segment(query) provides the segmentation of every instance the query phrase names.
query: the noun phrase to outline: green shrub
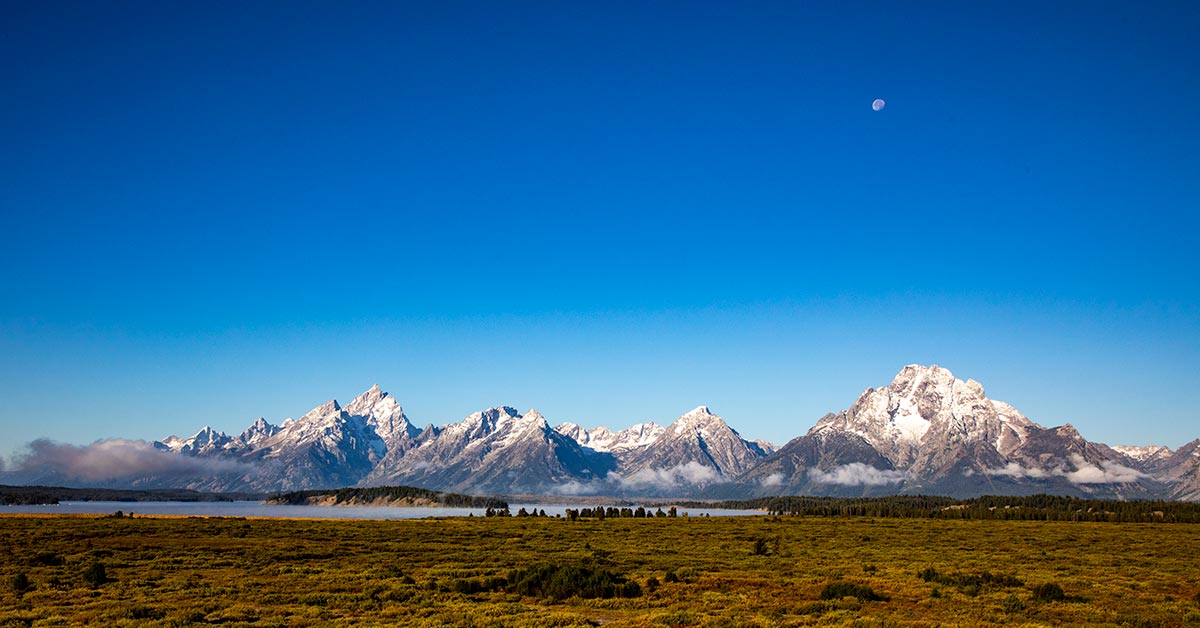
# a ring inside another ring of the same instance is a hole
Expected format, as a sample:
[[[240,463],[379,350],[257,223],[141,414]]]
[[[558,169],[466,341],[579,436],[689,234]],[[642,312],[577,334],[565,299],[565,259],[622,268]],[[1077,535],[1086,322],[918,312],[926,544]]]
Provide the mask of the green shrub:
[[[1007,613],[1019,613],[1025,609],[1025,603],[1015,594],[1010,594],[1009,598],[1006,598],[1002,605],[1002,609]]]
[[[818,602],[811,602],[795,609],[794,613],[798,615],[821,615],[833,609],[834,607],[829,601],[820,601]]]
[[[1065,599],[1065,595],[1061,586],[1055,583],[1044,583],[1033,588],[1033,598],[1040,601],[1061,601]]]
[[[953,587],[966,595],[973,597],[990,590],[1023,586],[1024,582],[1012,575],[994,574],[989,571],[984,571],[977,573],[941,573],[930,566],[916,573],[918,577],[925,581]]]
[[[90,564],[84,571],[82,575],[84,582],[91,586],[92,588],[96,588],[110,581],[107,575],[105,567],[102,562],[97,561]]]
[[[508,574],[506,590],[523,595],[561,600],[576,596],[583,598],[637,597],[641,595],[640,587],[634,583],[632,588],[625,579],[607,570],[581,566],[559,565],[536,565],[526,569],[514,569]]]
[[[13,590],[19,594],[23,593],[31,589],[32,585],[24,571],[15,575],[11,580],[11,586]]]
[[[699,623],[695,615],[687,611],[674,611],[669,613],[661,615],[655,618],[655,622],[662,625],[675,627],[676,626],[695,626]]]
[[[162,610],[157,608],[139,605],[135,605],[126,609],[124,618],[136,620],[154,620],[163,619],[166,613]]]
[[[62,556],[53,552],[40,552],[34,556],[31,562],[36,565],[47,566],[58,566],[63,565],[65,561]]]
[[[330,599],[329,595],[325,593],[311,593],[301,596],[300,603],[308,606],[323,607],[328,606]]]
[[[831,582],[826,585],[821,592],[820,597],[821,600],[837,600],[846,597],[853,597],[863,601],[885,601],[889,599],[875,592],[869,587],[848,582]]]

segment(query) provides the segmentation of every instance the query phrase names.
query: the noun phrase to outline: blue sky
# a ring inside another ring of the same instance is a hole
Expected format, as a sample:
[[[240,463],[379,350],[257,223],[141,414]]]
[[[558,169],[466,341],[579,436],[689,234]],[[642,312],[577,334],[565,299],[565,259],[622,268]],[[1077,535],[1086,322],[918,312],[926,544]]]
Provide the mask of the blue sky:
[[[344,402],[376,382],[396,396],[416,423],[446,423],[491,405],[535,406],[551,419],[620,428],[648,418],[662,423],[705,403],[748,437],[784,442],[912,363],[943,365],[1047,426],[1071,422],[1093,441],[1177,446],[1200,436],[1192,392],[1200,372],[1198,254],[1200,52],[1197,3],[575,3],[56,3],[6,2],[1,26],[0,207],[6,227],[0,254],[0,456],[39,436],[80,444],[107,437],[156,438],[209,425],[235,433],[261,415],[276,423],[334,397]]]

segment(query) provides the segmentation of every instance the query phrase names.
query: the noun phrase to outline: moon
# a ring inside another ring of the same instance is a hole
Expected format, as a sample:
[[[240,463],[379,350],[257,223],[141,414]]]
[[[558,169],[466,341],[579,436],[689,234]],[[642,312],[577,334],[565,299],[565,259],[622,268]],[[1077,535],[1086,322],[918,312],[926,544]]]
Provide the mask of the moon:
[[[886,105],[885,100],[881,99],[876,99],[871,103],[871,108],[875,111],[881,111]]]

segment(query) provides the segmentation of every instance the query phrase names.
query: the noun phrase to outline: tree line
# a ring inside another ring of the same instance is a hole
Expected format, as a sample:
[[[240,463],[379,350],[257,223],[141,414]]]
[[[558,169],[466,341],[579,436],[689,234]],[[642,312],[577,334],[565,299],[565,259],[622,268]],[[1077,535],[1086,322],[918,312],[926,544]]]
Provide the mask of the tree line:
[[[682,503],[686,507],[764,510],[773,515],[824,517],[854,517],[1023,520],[1061,521],[1200,523],[1200,503],[1169,501],[1123,501],[1090,499],[1057,495],[1039,494],[1028,496],[984,496],[967,499],[921,495],[908,495],[866,498],[843,498],[804,496],[782,496],[708,503]]]
[[[445,507],[508,509],[508,504],[504,500],[494,497],[447,493],[409,486],[388,486],[359,488],[349,487],[336,489],[296,491],[274,494],[266,500],[271,503],[290,505],[305,505],[313,498],[333,497],[334,504],[349,504],[359,502],[370,502],[378,499],[397,500],[427,500]]]
[[[0,485],[0,505],[51,505],[66,501],[103,501],[126,502],[161,501],[190,502],[223,502],[261,499],[262,494],[244,493],[206,493],[184,489],[146,489],[142,490],[128,489],[78,488],[43,486],[20,486]]]

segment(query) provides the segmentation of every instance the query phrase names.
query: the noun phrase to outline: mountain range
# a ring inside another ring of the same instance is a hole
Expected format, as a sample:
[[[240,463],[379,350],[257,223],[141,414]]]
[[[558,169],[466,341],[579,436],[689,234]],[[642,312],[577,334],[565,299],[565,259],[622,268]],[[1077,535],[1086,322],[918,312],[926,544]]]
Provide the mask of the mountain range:
[[[158,457],[189,461],[169,474],[142,473],[93,483],[226,491],[275,491],[348,486],[408,485],[442,491],[475,493],[738,498],[771,495],[877,496],[895,494],[933,494],[959,497],[1048,493],[1120,499],[1158,498],[1200,501],[1200,438],[1180,448],[1111,446],[1088,441],[1073,426],[1042,427],[1005,402],[989,399],[978,381],[957,379],[947,368],[909,364],[887,386],[866,389],[847,409],[821,417],[806,433],[781,446],[746,439],[704,405],[663,426],[648,421],[620,431],[565,422],[554,426],[535,409],[523,413],[505,405],[477,412],[454,424],[416,428],[395,399],[375,385],[344,407],[332,400],[299,417],[274,425],[260,418],[235,437],[206,427],[188,438],[170,436],[152,444]],[[63,477],[35,477],[38,470],[25,468],[24,481],[59,480]]]

